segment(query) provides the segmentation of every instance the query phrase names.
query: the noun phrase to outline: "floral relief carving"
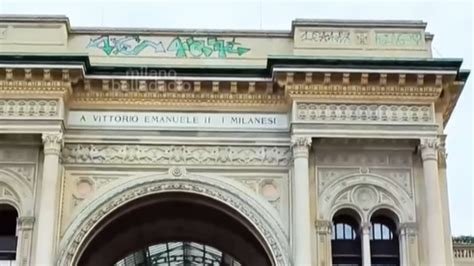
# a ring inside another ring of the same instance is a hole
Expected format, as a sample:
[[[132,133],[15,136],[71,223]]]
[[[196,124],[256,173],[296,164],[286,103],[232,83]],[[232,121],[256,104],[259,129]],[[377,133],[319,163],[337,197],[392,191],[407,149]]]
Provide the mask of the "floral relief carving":
[[[0,164],[0,169],[6,172],[7,172],[12,176],[14,176],[26,182],[30,187],[31,188],[33,188],[35,171],[35,165],[4,165]]]
[[[328,122],[346,122],[381,123],[433,123],[433,115],[431,105],[392,105],[358,104],[336,104],[314,103],[299,103],[297,106],[296,118],[301,121]]]
[[[0,117],[5,118],[31,118],[44,117],[46,118],[51,117],[55,117],[59,116],[59,100],[35,100],[13,99],[0,99]]]
[[[157,164],[172,165],[176,164],[199,165],[219,165],[250,166],[254,165],[263,166],[287,166],[290,160],[291,153],[288,147],[273,147],[267,146],[251,147],[229,146],[184,146],[166,145],[158,146],[136,145],[99,145],[69,144],[64,147],[63,156],[64,163],[87,163],[110,164]]]

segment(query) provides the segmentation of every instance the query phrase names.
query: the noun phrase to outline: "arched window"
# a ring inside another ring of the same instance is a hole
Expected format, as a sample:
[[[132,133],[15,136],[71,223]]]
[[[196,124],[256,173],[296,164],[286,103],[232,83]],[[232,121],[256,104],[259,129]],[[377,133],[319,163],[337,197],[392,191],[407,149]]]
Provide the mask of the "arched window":
[[[361,241],[359,233],[359,221],[356,219],[357,215],[353,210],[341,210],[333,217],[332,239],[331,243],[332,247],[332,265],[337,266],[356,266],[361,265]]]
[[[17,243],[16,230],[17,220],[18,214],[15,208],[9,205],[5,204],[0,204],[0,266],[9,266],[15,264]]]
[[[371,228],[370,237],[371,241],[370,245],[371,253],[371,262],[373,266],[396,266],[400,265],[399,252],[399,244],[398,235],[396,230],[397,226],[393,219],[394,215],[387,211],[382,210],[372,214],[371,221]]]

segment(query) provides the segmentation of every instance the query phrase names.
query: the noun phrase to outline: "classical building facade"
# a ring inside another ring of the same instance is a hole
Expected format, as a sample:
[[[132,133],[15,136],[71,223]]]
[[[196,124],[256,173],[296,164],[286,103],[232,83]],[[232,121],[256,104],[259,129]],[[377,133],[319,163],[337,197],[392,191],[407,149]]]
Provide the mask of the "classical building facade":
[[[450,229],[443,130],[467,79],[469,72],[460,70],[461,59],[433,59],[431,49],[432,35],[425,31],[425,23],[417,21],[359,21],[295,20],[290,31],[213,31],[134,29],[72,28],[65,17],[5,17],[0,17],[0,247],[3,265],[150,265],[455,265],[454,253],[468,261],[472,253],[453,251]]]

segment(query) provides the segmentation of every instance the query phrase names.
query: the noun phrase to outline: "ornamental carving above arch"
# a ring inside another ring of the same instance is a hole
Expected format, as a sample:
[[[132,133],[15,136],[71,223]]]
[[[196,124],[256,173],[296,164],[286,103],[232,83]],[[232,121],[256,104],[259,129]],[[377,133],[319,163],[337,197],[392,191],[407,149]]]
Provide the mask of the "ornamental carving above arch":
[[[320,209],[319,220],[330,220],[336,211],[344,207],[348,207],[357,210],[364,222],[370,220],[370,215],[374,210],[382,208],[388,209],[395,213],[401,223],[408,222],[414,222],[415,218],[415,208],[413,200],[407,192],[396,182],[387,177],[373,174],[356,174],[346,176],[327,185],[319,197]]]
[[[193,193],[208,197],[229,206],[238,212],[251,223],[264,240],[267,247],[277,265],[290,265],[288,238],[285,232],[276,212],[269,203],[253,195],[250,189],[235,181],[217,177],[193,175],[183,172],[178,176],[171,174],[151,175],[137,178],[109,190],[99,197],[91,200],[72,222],[66,230],[60,242],[57,265],[74,265],[77,261],[78,255],[85,247],[85,241],[89,235],[102,220],[118,208],[136,199],[150,195],[169,192],[180,192]]]
[[[0,202],[7,203],[13,205],[17,210],[19,216],[33,216],[33,193],[31,189],[27,183],[23,180],[21,175],[5,169],[0,169]]]

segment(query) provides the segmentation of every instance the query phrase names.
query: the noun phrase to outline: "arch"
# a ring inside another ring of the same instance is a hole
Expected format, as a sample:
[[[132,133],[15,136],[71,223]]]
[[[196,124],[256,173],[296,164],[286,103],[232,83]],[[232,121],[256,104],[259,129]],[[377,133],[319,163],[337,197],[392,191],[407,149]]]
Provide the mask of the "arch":
[[[332,217],[333,226],[331,240],[331,258],[332,264],[339,265],[339,264],[346,265],[359,265],[361,262],[361,251],[362,249],[360,232],[361,220],[360,214],[354,208],[346,207],[338,210]]]
[[[373,213],[377,209],[382,207],[389,209],[398,215],[398,221],[403,222],[414,222],[414,204],[411,197],[399,184],[387,177],[373,174],[351,174],[334,180],[325,187],[320,196],[320,213],[321,219],[330,219],[337,210],[344,208],[351,208],[357,211],[362,217],[362,223],[370,221],[370,217],[369,213]]]
[[[28,184],[23,181],[21,176],[19,176],[13,172],[4,169],[0,169],[0,202],[12,205],[17,210],[19,217],[26,216],[32,216],[33,212],[33,194]],[[8,197],[5,192],[6,190],[10,191],[12,195]]]
[[[400,242],[398,231],[399,224],[398,226],[397,214],[390,210],[385,208],[377,208],[377,210],[371,213],[370,220],[371,225],[370,238],[371,261],[373,264],[384,263],[392,265],[400,265],[400,260],[401,256],[400,251]]]
[[[360,224],[358,225],[362,224],[364,215],[363,214],[362,210],[355,205],[351,204],[341,204],[334,206],[329,216],[331,221],[333,220],[335,216],[342,212],[353,212],[349,215],[353,216],[355,215],[354,219]]]
[[[196,194],[215,200],[229,207],[238,213],[248,221],[263,239],[275,265],[290,265],[288,241],[281,224],[270,204],[255,196],[251,190],[238,182],[225,178],[213,176],[204,176],[187,174],[178,168],[171,169],[169,174],[150,175],[132,179],[113,188],[96,198],[91,200],[67,228],[61,241],[59,247],[58,265],[73,265],[77,263],[78,255],[85,247],[85,240],[102,220],[115,210],[136,199],[155,194],[170,192],[180,192]]]

